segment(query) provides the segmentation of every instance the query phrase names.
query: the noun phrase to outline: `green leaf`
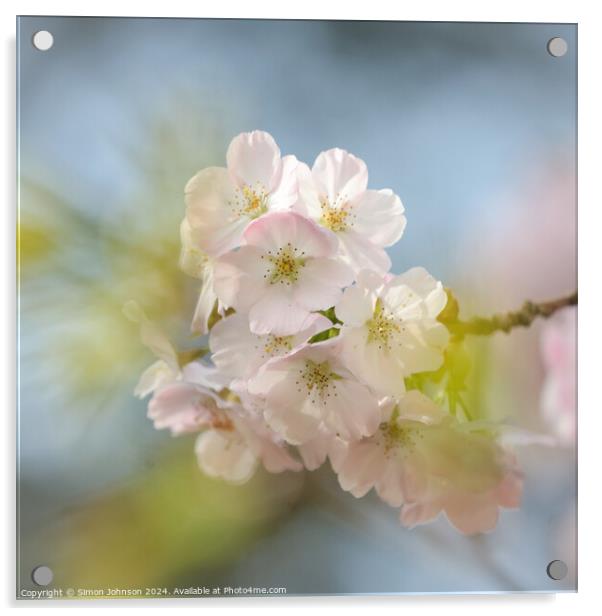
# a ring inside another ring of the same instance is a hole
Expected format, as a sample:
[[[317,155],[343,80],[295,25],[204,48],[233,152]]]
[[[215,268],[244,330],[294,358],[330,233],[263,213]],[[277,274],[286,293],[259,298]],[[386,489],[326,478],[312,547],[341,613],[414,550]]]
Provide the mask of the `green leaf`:
[[[330,308],[326,310],[318,311],[318,313],[324,316],[330,320],[333,324],[342,324],[342,321],[339,320],[336,315],[334,307],[330,307]]]
[[[339,329],[335,327],[332,327],[316,334],[308,340],[310,344],[330,339],[335,337],[339,335]]]

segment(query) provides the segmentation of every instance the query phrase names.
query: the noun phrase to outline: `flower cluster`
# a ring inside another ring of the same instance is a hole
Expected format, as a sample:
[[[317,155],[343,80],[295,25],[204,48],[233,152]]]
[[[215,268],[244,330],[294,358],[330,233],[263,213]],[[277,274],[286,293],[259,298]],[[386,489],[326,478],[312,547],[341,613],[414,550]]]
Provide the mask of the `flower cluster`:
[[[132,301],[126,307],[126,315],[140,325],[142,340],[159,359],[142,374],[136,393],[141,397],[152,394],[147,413],[157,429],[169,429],[173,435],[198,433],[195,449],[201,471],[236,483],[248,480],[260,463],[270,472],[313,470],[329,460],[342,488],[360,498],[373,488],[383,501],[401,509],[401,523],[410,526],[430,521],[443,511],[454,526],[465,534],[490,530],[496,524],[499,507],[518,507],[522,482],[512,455],[502,447],[493,429],[460,416],[442,400],[434,400],[412,385],[418,376],[442,369],[451,335],[439,318],[448,300],[442,284],[419,266],[399,275],[390,274],[391,262],[385,249],[401,239],[406,223],[402,202],[390,189],[369,189],[365,162],[340,148],[321,152],[311,168],[292,156],[283,156],[273,138],[263,131],[237,135],[227,150],[227,166],[202,169],[185,187],[186,214],[181,226],[181,269],[202,281],[192,325],[193,333],[208,336],[209,362],[176,352],[172,344]]]

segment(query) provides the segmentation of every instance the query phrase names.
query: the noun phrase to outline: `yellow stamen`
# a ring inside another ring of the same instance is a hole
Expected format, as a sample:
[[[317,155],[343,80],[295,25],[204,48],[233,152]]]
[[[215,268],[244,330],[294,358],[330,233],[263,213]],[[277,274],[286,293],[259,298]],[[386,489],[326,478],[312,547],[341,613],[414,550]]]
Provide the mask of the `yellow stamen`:
[[[323,199],[321,202],[321,207],[322,215],[320,221],[321,224],[326,227],[335,232],[341,232],[347,230],[352,223],[351,211],[345,208],[345,203],[341,206],[331,206],[327,199]]]
[[[277,284],[277,283],[289,285],[297,283],[301,269],[305,266],[305,251],[298,251],[289,244],[280,248],[274,255],[271,251],[264,257],[271,265],[270,271],[263,276],[269,279],[270,284]]]
[[[280,336],[268,335],[263,348],[264,356],[268,356],[271,357],[277,354],[286,353],[292,349],[293,340],[294,336]]]
[[[308,396],[312,396],[314,404],[318,401],[323,402],[332,395],[337,398],[337,390],[335,382],[341,379],[339,375],[333,372],[328,361],[318,363],[308,359],[299,371],[299,378],[296,382],[299,392],[305,390]]]
[[[254,186],[246,185],[237,190],[233,202],[229,202],[236,217],[244,216],[253,219],[257,218],[268,211],[268,200],[269,194],[263,185],[259,182]]]
[[[375,306],[373,316],[366,324],[368,331],[368,343],[377,343],[380,350],[381,349],[389,350],[396,334],[400,333],[403,329],[399,322],[391,315],[387,314],[380,299],[378,299]]]
[[[381,435],[384,440],[384,449],[387,456],[393,450],[401,448],[406,453],[412,452],[417,445],[418,441],[424,438],[420,423],[412,421],[407,421],[399,422],[399,410],[396,406],[388,422],[381,424],[379,429]]]

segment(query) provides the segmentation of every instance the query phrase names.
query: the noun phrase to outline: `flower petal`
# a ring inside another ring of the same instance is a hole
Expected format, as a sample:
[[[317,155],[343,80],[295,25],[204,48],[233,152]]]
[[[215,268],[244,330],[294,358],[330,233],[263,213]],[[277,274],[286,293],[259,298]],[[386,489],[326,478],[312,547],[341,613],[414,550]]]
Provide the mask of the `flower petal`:
[[[190,226],[190,238],[194,245],[203,250],[212,256],[217,256],[239,245],[244,229],[249,221],[247,217],[239,215],[236,211],[236,188],[230,178],[226,169],[219,167],[210,167],[200,171],[188,182],[185,188],[186,218]]]
[[[281,178],[282,166],[280,150],[272,136],[268,133],[263,131],[253,131],[240,134],[231,141],[226,154],[228,171],[232,179],[239,187],[246,186],[253,188],[259,184],[265,191],[270,192],[275,188]]]
[[[337,247],[336,239],[332,234],[321,228],[312,221],[295,212],[271,212],[250,223],[244,234],[245,242],[249,245],[258,247],[265,251],[275,253],[281,248],[290,245],[305,257],[327,257],[333,255]]]
[[[391,354],[400,365],[402,373],[406,376],[419,372],[432,371],[437,370],[443,363],[443,354],[449,339],[449,332],[444,325],[430,319],[415,322],[409,321],[404,324],[402,334],[398,337],[399,343],[393,347]]]
[[[489,499],[488,495],[479,495],[471,497],[465,494],[458,494],[447,502],[445,506],[445,513],[452,525],[463,534],[470,535],[491,531],[496,525],[499,517],[499,511],[496,503]]]
[[[363,497],[375,484],[383,474],[386,459],[380,447],[371,441],[364,441],[350,445],[344,460],[338,464],[337,476],[342,489],[349,492],[358,498]]]
[[[262,260],[262,251],[252,246],[242,246],[239,250],[225,254],[215,261],[213,288],[218,298],[225,306],[234,307],[237,311],[248,312],[253,304],[261,298],[267,286],[265,279],[266,266]]]
[[[277,211],[290,209],[298,200],[298,191],[297,168],[300,163],[295,156],[290,155],[282,158],[282,169],[280,181],[269,196],[269,209],[272,211]]]
[[[405,393],[404,374],[398,362],[390,356],[388,351],[379,348],[377,344],[368,342],[366,328],[343,328],[339,336],[342,350],[341,355],[342,359],[356,377],[375,391],[384,396],[390,396],[399,397]]]
[[[296,170],[298,189],[298,201],[294,206],[294,210],[305,216],[317,221],[322,215],[320,200],[320,196],[317,188],[314,182],[311,170],[305,163],[299,162]]]
[[[191,327],[192,334],[205,335],[208,331],[208,322],[217,301],[217,296],[213,288],[213,268],[205,268],[204,275],[202,282],[201,288],[193,316]]]
[[[400,419],[413,421],[428,424],[436,424],[443,420],[447,415],[446,411],[427,396],[418,390],[411,390],[406,392],[404,396],[399,399],[397,407]]]
[[[344,292],[339,302],[336,304],[335,311],[337,318],[350,327],[360,327],[367,321],[372,318],[374,309],[375,299],[374,294],[364,287],[358,284],[352,287],[348,287]]]
[[[185,365],[182,369],[182,378],[184,382],[200,385],[206,389],[218,391],[228,386],[230,382],[230,378],[222,374],[215,366],[206,364],[199,361],[194,361]],[[213,396],[219,406],[224,408],[228,406],[227,402],[216,396]]]
[[[201,279],[204,277],[208,262],[208,257],[200,248],[196,246],[192,233],[192,229],[188,220],[184,218],[181,223],[180,228],[180,234],[182,247],[180,252],[179,265],[180,269],[190,276]]]
[[[276,440],[276,436],[265,423],[263,417],[254,417],[246,415],[237,419],[236,424],[237,428],[245,437],[248,445],[253,452],[261,461],[265,469],[271,473],[279,473],[288,470],[295,471],[299,471],[303,469],[303,465],[297,460],[293,458],[285,444]]]
[[[315,258],[308,261],[301,270],[299,280],[293,291],[294,300],[309,310],[316,310],[327,309],[336,304],[340,300],[342,288],[350,285],[353,281],[353,273],[347,265],[333,259],[323,258]]]
[[[409,503],[402,506],[400,517],[400,521],[405,527],[410,528],[433,521],[439,514],[441,510],[437,503]]]
[[[209,429],[198,436],[195,445],[195,451],[200,469],[210,477],[218,477],[235,484],[242,484],[249,480],[257,468],[258,460],[240,434],[235,430],[229,430]]]
[[[325,461],[330,451],[333,438],[328,431],[321,427],[316,437],[297,447],[306,469],[312,471],[320,467]]]
[[[404,499],[403,488],[403,475],[401,467],[401,462],[395,459],[387,464],[384,472],[377,481],[375,487],[377,493],[382,500],[391,506],[396,507],[400,507],[403,503]]]
[[[335,382],[328,403],[328,413],[325,419],[325,425],[345,440],[357,440],[365,436],[370,436],[378,429],[381,414],[377,400],[364,385],[352,380],[342,379]]]
[[[382,295],[387,304],[393,307],[399,307],[404,303],[413,303],[422,299],[426,308],[426,315],[434,319],[443,309],[447,302],[447,296],[440,281],[436,280],[427,270],[421,267],[414,267],[402,274],[395,277],[386,284]]]
[[[166,362],[162,360],[158,360],[146,369],[141,376],[135,388],[134,393],[138,398],[143,398],[162,386],[174,381],[177,377],[177,373],[172,370]]]
[[[368,182],[368,172],[364,161],[342,149],[334,148],[319,154],[312,168],[312,175],[320,194],[328,198],[332,206],[338,201],[346,202],[351,200],[366,190]]]
[[[196,386],[186,383],[176,382],[157,391],[149,403],[148,408],[148,418],[153,420],[155,429],[169,429],[174,436],[197,431],[204,425],[209,425],[213,416],[212,409],[216,407],[213,397],[203,393]]]
[[[398,196],[388,189],[378,190],[367,190],[358,198],[354,204],[355,221],[353,226],[354,230],[369,240],[374,244],[382,247],[391,246],[401,238],[407,222],[404,214],[404,209]]]
[[[352,229],[337,234],[340,244],[340,249],[342,257],[352,268],[356,272],[366,269],[381,273],[388,272],[391,267],[391,261],[385,250],[381,247],[374,244],[368,239]]]
[[[309,328],[313,320],[313,316],[308,309],[304,308],[294,301],[291,294],[277,287],[264,291],[263,297],[256,302],[249,311],[249,323],[251,331],[257,335],[272,334],[278,336],[288,336]]]
[[[259,344],[259,338],[251,333],[249,326],[249,320],[246,314],[235,313],[225,318],[214,325],[209,335],[209,344],[212,354],[212,360],[221,372],[232,377],[243,377],[248,373],[249,363],[253,363],[253,356],[257,354],[256,348]]]
[[[294,385],[294,377],[288,376],[271,388],[266,398],[267,404],[265,415],[268,425],[285,439],[289,444],[299,445],[318,437],[321,418],[313,414],[302,412],[306,398],[305,394]]]

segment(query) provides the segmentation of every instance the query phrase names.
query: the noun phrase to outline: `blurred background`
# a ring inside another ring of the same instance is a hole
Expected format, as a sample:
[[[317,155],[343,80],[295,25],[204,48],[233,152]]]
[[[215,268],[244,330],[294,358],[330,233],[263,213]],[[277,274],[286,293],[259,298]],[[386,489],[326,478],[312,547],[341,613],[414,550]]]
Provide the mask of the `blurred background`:
[[[154,430],[132,390],[142,369],[153,361],[120,308],[133,298],[183,346],[191,343],[187,332],[199,284],[177,270],[184,184],[200,167],[224,164],[227,144],[239,131],[269,130],[283,150],[311,164],[320,151],[336,146],[347,149],[367,161],[371,188],[392,188],[405,203],[408,226],[403,238],[390,252],[396,273],[421,264],[455,291],[464,317],[517,308],[526,299],[545,301],[576,289],[576,25],[482,24],[24,17],[18,23],[19,132],[20,394],[19,427],[19,588],[31,588],[31,570],[42,563],[53,568],[55,587],[123,588],[201,585],[286,587],[289,593],[355,593],[572,590],[576,588],[576,462],[574,442],[521,448],[518,452],[525,474],[524,504],[520,511],[504,511],[493,533],[468,539],[456,533],[444,519],[409,532],[398,524],[398,513],[371,495],[359,500],[341,491],[327,466],[315,473],[275,475],[259,472],[247,486],[234,487],[201,476],[193,455],[193,437],[176,439]],[[473,371],[470,404],[478,416],[504,419],[539,433],[553,433],[555,427],[542,417],[540,399],[545,378],[540,321],[531,328],[472,342]],[[55,45],[46,53],[34,50],[30,37],[41,28],[53,32]],[[549,579],[545,567],[553,559],[565,560],[570,572],[562,582]],[[547,41],[556,35],[568,41],[568,54],[557,59],[546,52]]]

